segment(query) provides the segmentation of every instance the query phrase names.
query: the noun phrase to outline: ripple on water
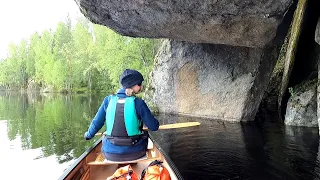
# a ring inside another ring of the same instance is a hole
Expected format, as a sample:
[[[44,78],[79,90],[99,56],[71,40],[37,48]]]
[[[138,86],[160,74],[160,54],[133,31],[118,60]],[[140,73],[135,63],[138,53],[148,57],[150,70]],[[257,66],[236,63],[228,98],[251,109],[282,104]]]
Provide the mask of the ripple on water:
[[[163,130],[154,132],[153,135],[162,148],[167,152],[185,179],[284,179],[317,179],[320,169],[318,157],[318,135],[313,134],[314,129],[302,128],[296,128],[288,130],[287,126],[285,131],[283,126],[275,124],[266,124],[258,125],[255,123],[231,123],[214,120],[192,118],[188,117],[184,121],[198,121],[202,124],[198,127],[193,127],[177,129]],[[180,122],[184,122],[182,117],[178,118],[171,116],[170,123]],[[168,117],[165,118],[168,122]]]

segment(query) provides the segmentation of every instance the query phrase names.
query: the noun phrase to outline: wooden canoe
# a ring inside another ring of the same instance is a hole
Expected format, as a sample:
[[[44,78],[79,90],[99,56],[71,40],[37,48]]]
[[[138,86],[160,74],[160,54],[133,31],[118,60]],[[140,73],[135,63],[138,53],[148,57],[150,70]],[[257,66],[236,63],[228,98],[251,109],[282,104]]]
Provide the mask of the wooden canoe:
[[[124,162],[120,162],[106,161],[101,153],[102,139],[102,138],[95,142],[93,146],[86,150],[70,167],[65,170],[63,174],[59,179],[62,180],[105,180],[115,172],[119,164],[123,164]],[[167,168],[170,174],[172,180],[179,180],[183,179],[179,172],[173,163],[167,155],[163,151],[158,144],[154,141],[151,136],[148,143],[148,149],[146,157],[134,161],[126,162],[125,163],[137,163],[132,166],[135,173],[140,177],[142,170],[146,168],[151,162],[157,159],[163,161],[163,165]]]

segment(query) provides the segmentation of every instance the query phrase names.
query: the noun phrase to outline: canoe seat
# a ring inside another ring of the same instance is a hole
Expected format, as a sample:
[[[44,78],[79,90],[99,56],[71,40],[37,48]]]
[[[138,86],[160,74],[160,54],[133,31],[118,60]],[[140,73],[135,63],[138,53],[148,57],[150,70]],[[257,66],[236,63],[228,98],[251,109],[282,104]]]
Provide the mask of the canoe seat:
[[[129,161],[112,161],[106,160],[102,154],[100,152],[97,156],[95,160],[95,161],[89,162],[86,164],[91,165],[102,165],[119,164],[124,164],[135,163],[143,161],[152,161],[160,158],[159,154],[158,154],[153,150],[149,149],[144,157],[135,160]]]

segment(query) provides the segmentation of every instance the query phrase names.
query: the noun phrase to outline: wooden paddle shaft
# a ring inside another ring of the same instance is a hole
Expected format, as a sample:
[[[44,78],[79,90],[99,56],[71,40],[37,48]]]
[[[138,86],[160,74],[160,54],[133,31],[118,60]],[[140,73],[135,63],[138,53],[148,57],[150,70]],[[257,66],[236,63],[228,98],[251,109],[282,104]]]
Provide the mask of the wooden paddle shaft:
[[[159,129],[166,129],[181,128],[188,127],[197,126],[201,124],[198,122],[186,122],[184,123],[179,123],[171,124],[161,125],[160,124]]]
[[[161,125],[159,126],[159,130],[170,129],[179,128],[190,127],[194,126],[198,126],[201,124],[198,122],[186,122],[184,123],[177,123],[171,124]],[[106,133],[96,133],[95,136],[103,135]],[[144,127],[143,129],[146,130],[148,129]]]

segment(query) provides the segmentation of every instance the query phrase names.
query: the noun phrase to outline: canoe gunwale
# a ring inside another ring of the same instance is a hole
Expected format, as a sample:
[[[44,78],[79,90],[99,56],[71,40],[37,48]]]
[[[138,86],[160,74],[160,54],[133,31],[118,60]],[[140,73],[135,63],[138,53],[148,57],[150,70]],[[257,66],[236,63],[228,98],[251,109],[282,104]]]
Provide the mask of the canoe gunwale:
[[[151,133],[149,133],[149,137],[160,152],[165,160],[166,160],[167,163],[175,174],[177,178],[177,179],[181,180],[185,180],[184,179],[180,173],[180,172],[171,159],[164,151],[161,147],[154,139],[154,138]]]
[[[67,168],[64,172],[58,179],[59,180],[63,180],[78,166],[91,152],[93,150],[97,147],[102,140],[104,138],[102,137],[96,141],[92,146],[87,149],[86,150],[72,165]]]

